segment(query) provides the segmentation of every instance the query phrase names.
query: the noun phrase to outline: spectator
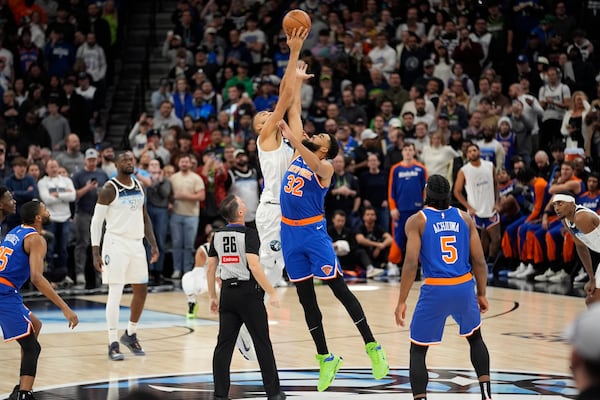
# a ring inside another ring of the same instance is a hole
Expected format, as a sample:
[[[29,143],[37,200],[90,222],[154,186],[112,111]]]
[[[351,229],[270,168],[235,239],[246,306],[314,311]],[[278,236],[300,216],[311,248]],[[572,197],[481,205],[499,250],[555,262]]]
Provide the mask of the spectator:
[[[364,249],[356,244],[355,234],[346,226],[346,214],[341,210],[335,210],[332,218],[331,223],[328,227],[328,233],[332,240],[335,252],[339,260],[345,276],[348,272],[358,274],[362,271],[356,269],[359,267],[365,270],[368,278],[374,277],[383,273],[382,269],[375,269],[371,263],[371,260]]]
[[[63,177],[58,174],[59,165],[57,161],[50,159],[46,165],[46,175],[38,181],[38,186],[40,198],[45,204],[50,214],[50,223],[47,228],[53,235],[53,240],[49,242],[47,255],[48,265],[47,275],[50,282],[58,283],[64,280],[67,275],[68,256],[67,249],[69,238],[71,213],[70,204],[76,200],[76,192],[72,180],[68,177]]]
[[[90,225],[93,212],[97,199],[99,190],[107,181],[108,177],[104,171],[97,168],[98,152],[93,149],[87,149],[85,153],[85,163],[84,168],[76,172],[72,177],[73,184],[76,191],[75,213],[73,222],[74,226],[73,229],[75,246],[74,253],[74,259],[76,279],[76,284],[85,284],[89,288],[96,287],[96,280],[86,280],[86,271],[88,267],[91,271]]]
[[[153,284],[161,284],[163,279],[164,262],[166,251],[166,243],[169,225],[169,216],[168,211],[169,199],[172,193],[172,189],[170,179],[166,178],[164,172],[161,168],[159,160],[150,160],[148,170],[151,176],[151,184],[147,189],[147,209],[148,215],[151,221],[159,252],[159,256],[157,262],[149,264],[150,273]]]
[[[116,176],[117,171],[116,166],[114,161],[115,157],[114,148],[110,142],[102,142],[99,146],[100,168],[109,176]]]
[[[168,78],[160,78],[159,85],[158,89],[151,94],[151,102],[153,109],[153,115],[155,115],[159,112],[162,101],[172,101],[171,84]]]
[[[254,224],[257,208],[259,203],[260,189],[259,174],[256,168],[250,165],[248,155],[245,150],[238,149],[233,152],[234,158],[233,166],[228,171],[229,176],[225,185],[229,195],[234,194],[242,199],[247,209],[245,222],[250,225]]]
[[[65,167],[71,176],[83,169],[85,164],[83,155],[80,151],[80,142],[79,138],[77,134],[72,133],[67,136],[65,143],[65,151],[59,154],[56,158],[60,166]]]
[[[173,114],[173,106],[171,102],[167,101],[163,101],[160,106],[159,113],[154,115],[154,121],[153,125],[154,129],[158,129],[161,133],[161,137],[164,139],[169,132],[169,130],[172,126],[183,127],[182,120]]]
[[[199,202],[205,200],[205,188],[204,181],[192,169],[191,156],[184,153],[177,158],[179,171],[170,177],[173,193],[173,211],[170,221],[170,229],[173,246],[173,273],[172,278],[179,279],[182,275],[193,267],[193,253],[195,240],[197,235],[200,211],[200,207]]]
[[[326,195],[325,200],[326,219],[330,221],[333,215],[333,211],[337,210],[341,210],[346,213],[348,220],[348,225],[351,230],[357,227],[360,223],[359,209],[361,204],[361,199],[359,186],[359,182],[356,176],[345,170],[346,164],[344,157],[339,153],[333,160],[334,175],[333,173],[330,189]]]
[[[393,240],[392,236],[386,231],[382,230],[377,224],[377,216],[375,210],[369,207],[365,207],[363,211],[362,218],[363,223],[356,231],[355,238],[356,242],[367,254],[370,260],[370,264],[374,266],[374,270],[367,269],[367,274],[373,277],[383,274],[383,270],[387,264],[388,256]]]
[[[372,68],[376,68],[382,72],[387,81],[395,68],[396,53],[394,49],[388,45],[387,37],[384,31],[377,34],[375,41],[375,47],[368,53],[368,57],[370,57],[373,62]],[[401,110],[401,104],[399,108]]]
[[[359,189],[362,201],[361,208],[373,207],[377,215],[377,224],[384,232],[389,232],[390,228],[390,218],[387,195],[388,191],[388,176],[387,172],[380,169],[381,163],[376,154],[369,154],[367,162],[368,167],[368,171],[364,172],[359,178]]]
[[[175,114],[176,117],[181,120],[186,115],[193,109],[193,97],[188,88],[187,80],[183,77],[179,77],[176,81],[175,90],[172,96],[171,102],[173,103]]]
[[[584,140],[582,127],[584,114],[588,112],[590,108],[590,105],[587,100],[587,96],[581,91],[574,92],[568,109],[565,113],[562,120],[561,133],[565,139],[567,148],[584,148]]]
[[[109,51],[111,40],[111,36],[110,27],[107,21],[101,17],[99,8],[97,3],[92,2],[87,5],[87,16],[78,21],[80,24],[80,29],[85,35],[91,32],[95,33],[96,41],[102,48],[105,54]]]
[[[50,33],[49,37],[50,39],[46,45],[44,51],[45,59],[48,66],[48,74],[64,78],[71,69],[75,61],[75,49],[72,43],[64,40],[64,35],[62,31],[57,31],[55,27]]]
[[[71,131],[68,120],[59,113],[59,106],[56,99],[51,99],[48,103],[48,113],[41,122],[42,126],[46,129],[50,137],[51,144],[51,148],[56,151],[60,150],[64,148],[66,138]]]
[[[103,88],[105,84],[105,80],[107,69],[107,63],[105,51],[96,41],[96,33],[91,32],[86,35],[86,42],[80,46],[77,50],[76,56],[84,61],[86,66],[86,71],[91,77],[93,86],[100,88]]]
[[[194,60],[191,52],[183,47],[182,40],[181,36],[173,33],[173,31],[168,31],[162,48],[162,56],[169,61],[169,69],[176,65],[178,52],[181,50],[185,51],[185,65],[192,65]]]
[[[59,102],[60,106],[60,112],[68,121],[71,128],[71,132],[84,136],[89,135],[90,127],[90,115],[83,97],[75,91],[75,78],[71,77],[66,77],[63,86],[64,93],[60,98]]]
[[[539,91],[538,99],[544,111],[542,121],[540,142],[542,149],[547,149],[551,143],[561,140],[560,129],[565,112],[569,106],[571,99],[571,92],[568,86],[561,83],[558,74],[558,70],[553,66],[548,69],[548,81]]]
[[[21,220],[19,212],[21,206],[27,202],[32,200],[38,197],[38,189],[37,184],[34,178],[26,174],[27,168],[27,160],[23,157],[16,157],[12,162],[13,174],[4,179],[4,185],[12,192],[14,200],[16,201],[16,213],[8,216],[6,219],[7,229],[10,230],[21,223]]]

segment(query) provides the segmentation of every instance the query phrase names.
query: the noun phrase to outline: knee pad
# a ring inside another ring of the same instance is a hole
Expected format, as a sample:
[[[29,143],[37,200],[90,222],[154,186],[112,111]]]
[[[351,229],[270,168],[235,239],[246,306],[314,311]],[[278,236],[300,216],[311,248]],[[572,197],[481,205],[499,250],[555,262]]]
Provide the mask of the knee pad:
[[[41,350],[41,346],[33,333],[25,337],[18,339],[18,341],[23,351],[21,363],[20,374],[22,376],[35,376],[37,369],[37,363]]]

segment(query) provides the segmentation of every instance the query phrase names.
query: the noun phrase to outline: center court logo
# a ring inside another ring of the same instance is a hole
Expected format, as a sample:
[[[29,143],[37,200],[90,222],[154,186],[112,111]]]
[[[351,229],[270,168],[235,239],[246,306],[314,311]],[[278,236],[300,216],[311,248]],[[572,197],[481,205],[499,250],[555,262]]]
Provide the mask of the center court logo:
[[[173,400],[208,400],[213,398],[213,378],[211,373],[189,375],[179,375],[139,378],[131,378],[115,381],[37,391],[41,399],[68,398],[106,399],[109,392],[119,391],[118,396],[124,395],[130,390],[137,388],[153,393],[158,397]],[[325,393],[319,394],[319,398],[334,399],[359,398],[371,400],[396,398],[398,394],[406,395],[398,398],[409,398],[411,392],[410,388],[409,373],[408,369],[391,369],[387,377],[381,380],[373,379],[370,368],[340,369],[333,384]],[[494,400],[539,400],[541,395],[555,400],[575,398],[577,391],[571,378],[564,375],[493,371],[491,375],[493,396]],[[480,398],[478,381],[473,371],[458,369],[430,369],[428,391],[437,399],[456,399],[475,400]],[[294,400],[313,400],[317,397],[316,386],[320,375],[317,369],[284,369],[279,371],[282,389]],[[265,399],[260,371],[245,371],[231,373],[231,382],[230,399]]]

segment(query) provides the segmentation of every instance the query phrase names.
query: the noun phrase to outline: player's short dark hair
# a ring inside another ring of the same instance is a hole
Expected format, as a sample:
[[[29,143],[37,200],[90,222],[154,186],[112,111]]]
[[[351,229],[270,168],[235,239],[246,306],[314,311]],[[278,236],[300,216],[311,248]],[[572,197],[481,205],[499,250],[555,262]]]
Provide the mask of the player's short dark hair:
[[[444,177],[440,175],[434,174],[429,177],[426,184],[426,199],[425,204],[429,206],[433,207],[437,209],[444,209],[448,208],[450,199],[450,193],[451,189],[448,180]]]
[[[334,135],[328,133],[328,134],[330,141],[329,148],[327,153],[327,157],[328,159],[332,159],[336,157],[339,153],[340,149],[338,142]]]
[[[0,198],[2,198],[8,191],[9,193],[9,189],[6,186],[0,185]]]
[[[235,195],[228,195],[221,203],[219,208],[219,212],[224,219],[228,222],[235,220],[239,208],[239,204]]]
[[[28,202],[22,205],[20,211],[20,216],[23,223],[27,225],[31,225],[35,223],[35,219],[38,214],[43,203],[36,199]]]
[[[519,169],[517,173],[516,174],[516,179],[521,183],[525,185],[528,185],[531,180],[535,178],[535,172],[532,168],[528,167],[520,169]]]
[[[347,215],[345,211],[340,209],[336,209],[333,213],[333,217],[338,216],[338,215],[344,217],[345,219]]]

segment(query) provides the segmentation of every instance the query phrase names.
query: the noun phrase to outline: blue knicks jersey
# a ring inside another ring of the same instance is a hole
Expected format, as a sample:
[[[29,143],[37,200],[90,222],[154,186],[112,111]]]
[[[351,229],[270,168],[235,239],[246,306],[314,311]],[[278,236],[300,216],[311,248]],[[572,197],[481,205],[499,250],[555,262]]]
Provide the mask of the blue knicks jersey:
[[[592,210],[596,212],[600,212],[600,192],[594,195],[587,191],[580,195],[577,199],[577,204],[581,205]]]
[[[421,242],[420,258],[424,277],[445,278],[459,277],[471,271],[470,258],[470,233],[468,225],[461,216],[459,210],[453,206],[442,211],[427,207],[420,211],[426,220]]]
[[[293,220],[299,220],[324,214],[324,199],[328,188],[321,185],[317,176],[304,161],[301,156],[297,156],[292,161],[285,173],[283,178],[280,196],[280,204],[283,217]]]
[[[32,227],[23,225],[19,225],[11,230],[5,237],[0,246],[0,276],[8,280],[18,289],[30,278],[30,270],[29,255],[24,252],[24,239],[31,234],[37,234],[37,231]]]

